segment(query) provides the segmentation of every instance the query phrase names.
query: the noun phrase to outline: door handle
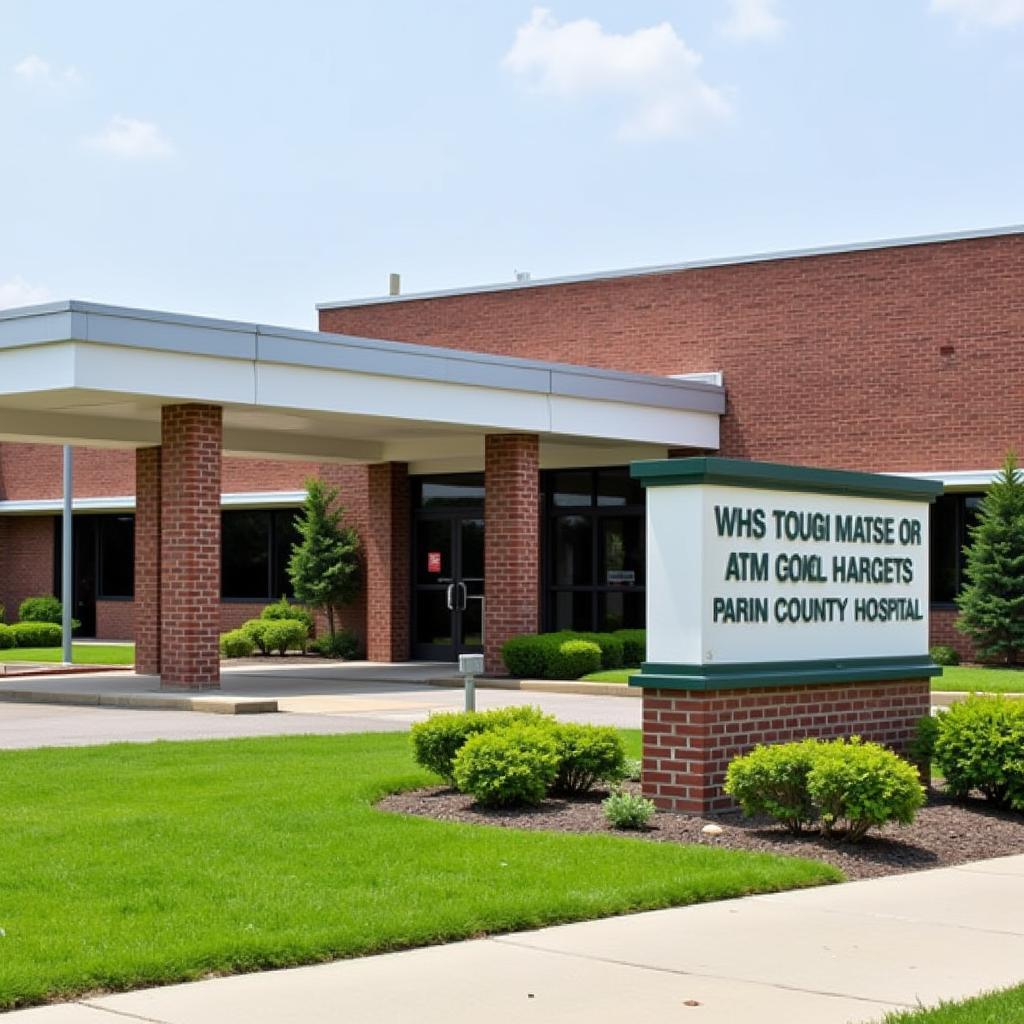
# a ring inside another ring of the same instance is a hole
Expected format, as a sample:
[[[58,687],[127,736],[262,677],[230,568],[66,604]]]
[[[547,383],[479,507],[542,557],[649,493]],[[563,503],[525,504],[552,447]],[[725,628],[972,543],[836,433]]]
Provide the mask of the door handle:
[[[458,583],[460,599],[457,611],[466,611],[468,601],[468,590],[465,583],[461,582]]]
[[[451,611],[456,610],[454,599],[454,590],[456,585],[453,583],[448,585],[446,592],[447,609]]]

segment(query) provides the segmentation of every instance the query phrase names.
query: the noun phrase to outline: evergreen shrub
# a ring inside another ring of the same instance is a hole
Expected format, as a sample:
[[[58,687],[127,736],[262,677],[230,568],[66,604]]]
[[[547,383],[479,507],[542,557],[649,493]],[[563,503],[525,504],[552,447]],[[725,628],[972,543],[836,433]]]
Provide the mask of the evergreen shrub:
[[[560,640],[556,635],[549,634],[515,636],[506,641],[501,648],[501,656],[504,664],[510,675],[522,679],[537,679],[545,677],[550,659],[557,650]]]
[[[16,646],[16,637],[12,627],[0,622],[0,649],[9,649]]]
[[[728,765],[724,791],[734,797],[748,816],[763,814],[780,820],[790,832],[797,834],[816,820],[817,814],[808,790],[807,780],[821,743],[814,738],[799,742],[773,745],[759,745],[746,755],[736,758]]]
[[[554,727],[555,719],[533,706],[519,706],[480,712],[448,712],[430,715],[425,721],[414,724],[411,730],[414,758],[418,764],[451,783],[455,783],[454,766],[455,757],[471,736],[484,732],[520,724],[548,728]]]
[[[814,754],[812,767],[807,779],[808,793],[818,812],[824,835],[841,834],[847,841],[858,842],[873,827],[880,827],[890,822],[909,825],[924,802],[925,794],[915,767],[878,744],[862,742],[857,736],[848,740],[820,744]]]
[[[341,660],[353,660],[359,656],[359,641],[355,634],[350,630],[342,628],[335,632],[319,637],[311,642],[310,650],[323,657]]]
[[[573,680],[578,679],[582,676],[599,670],[601,666],[601,650],[597,644],[588,640],[566,640],[560,643],[548,662],[545,677],[550,679]]]
[[[619,783],[626,775],[626,761],[624,747],[616,729],[606,726],[566,723],[552,728],[558,755],[558,771],[552,790],[569,796],[588,792],[599,782]]]
[[[15,646],[23,648],[43,648],[60,647],[63,639],[62,626],[50,622],[30,621],[22,621],[10,626],[15,638]]]
[[[558,753],[555,739],[549,727],[519,724],[478,733],[470,737],[456,755],[453,764],[455,782],[460,791],[474,796],[478,803],[485,806],[537,805],[541,802],[554,782],[558,769]]]
[[[242,628],[222,633],[219,640],[220,652],[224,658],[241,658],[251,656],[255,649],[255,645],[250,635]]]
[[[1024,810],[1024,702],[1000,697],[972,695],[964,701],[955,703],[938,716],[934,757],[948,789],[957,798],[966,798],[974,789],[998,807]]]
[[[646,631],[642,629],[619,629],[612,634],[622,640],[624,649],[623,656],[623,664],[627,667],[639,667],[646,659]]]
[[[957,666],[960,662],[960,656],[956,649],[948,645],[933,645],[929,651],[929,656],[934,663],[941,666]]]
[[[314,629],[314,620],[312,615],[300,606],[290,603],[286,597],[282,596],[280,600],[263,608],[261,612],[260,618],[266,620],[282,620],[301,621],[306,627],[308,636],[312,636]]]

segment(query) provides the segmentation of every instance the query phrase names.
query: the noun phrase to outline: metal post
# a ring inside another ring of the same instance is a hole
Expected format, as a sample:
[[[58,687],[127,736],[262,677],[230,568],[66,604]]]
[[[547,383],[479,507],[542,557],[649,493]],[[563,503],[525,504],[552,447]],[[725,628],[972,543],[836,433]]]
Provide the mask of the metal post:
[[[67,665],[72,664],[73,558],[73,535],[72,526],[73,504],[73,448],[66,444],[63,448],[63,486],[61,599],[62,603],[62,661]]]
[[[484,659],[482,655],[474,654],[464,654],[459,656],[459,671],[464,676],[465,696],[465,711],[475,711],[475,674],[482,673]]]

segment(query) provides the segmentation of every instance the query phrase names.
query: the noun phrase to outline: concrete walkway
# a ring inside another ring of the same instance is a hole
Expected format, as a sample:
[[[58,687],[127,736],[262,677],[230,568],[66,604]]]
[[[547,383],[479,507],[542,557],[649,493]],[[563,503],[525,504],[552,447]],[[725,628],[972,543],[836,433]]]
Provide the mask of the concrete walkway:
[[[12,1013],[4,1018],[16,1024],[122,1024],[128,1019],[159,1024],[215,1024],[243,1020],[250,1024],[338,1024],[343,1021],[382,1024],[519,1024],[523,1022],[694,1022],[698,1024],[845,1024],[878,1020],[890,1009],[915,1007],[1024,981],[1024,855],[954,868],[623,917],[318,966],[212,980]]]

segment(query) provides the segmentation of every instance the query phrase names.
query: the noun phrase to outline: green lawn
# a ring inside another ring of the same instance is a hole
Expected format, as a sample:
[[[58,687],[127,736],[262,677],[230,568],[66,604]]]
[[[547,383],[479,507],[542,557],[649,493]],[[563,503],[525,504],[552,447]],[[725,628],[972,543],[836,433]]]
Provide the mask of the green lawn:
[[[130,665],[134,663],[134,644],[117,644],[111,645],[89,644],[73,644],[72,651],[73,664],[121,665]],[[0,661],[62,662],[62,650],[58,648],[13,648],[0,650]]]
[[[983,995],[959,1002],[943,1004],[933,1009],[892,1013],[885,1017],[883,1024],[1018,1024],[1024,1020],[1024,985],[1002,991]]]
[[[581,681],[613,683],[620,683],[624,684],[628,682],[629,677],[640,670],[637,668],[629,668],[627,669],[621,669],[601,671],[593,673],[583,676]]]
[[[958,666],[946,666],[941,677],[932,679],[932,689],[936,691],[978,691],[1002,693],[1024,692],[1024,670],[997,668]]]
[[[288,737],[0,752],[0,866],[0,1009],[100,989],[110,990],[359,955],[522,928],[835,881],[840,873],[822,863],[696,846],[687,847],[602,835],[577,836],[454,824],[381,813],[370,806],[383,793],[432,781],[412,763],[408,734],[363,734],[331,737]],[[639,753],[639,733],[627,736],[631,755]]]

